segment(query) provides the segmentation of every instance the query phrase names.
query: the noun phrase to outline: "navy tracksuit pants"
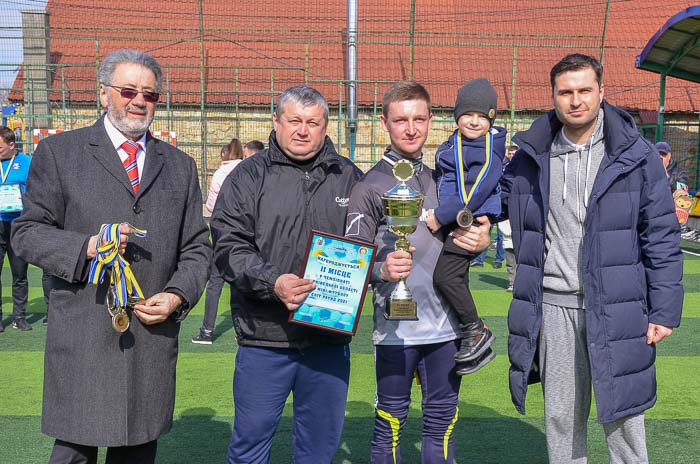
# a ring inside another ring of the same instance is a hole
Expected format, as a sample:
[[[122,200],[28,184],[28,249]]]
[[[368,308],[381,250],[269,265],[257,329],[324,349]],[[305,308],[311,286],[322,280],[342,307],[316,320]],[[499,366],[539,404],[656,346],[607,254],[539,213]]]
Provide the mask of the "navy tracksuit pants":
[[[293,393],[292,457],[291,462],[298,464],[330,464],[340,443],[344,420],[350,368],[349,345],[320,345],[303,350],[240,346],[237,353],[233,381],[233,391],[235,412],[233,432],[228,452],[228,464],[248,464],[269,463],[272,440],[289,394]],[[290,462],[289,457],[282,457],[283,462]]]
[[[454,455],[453,430],[458,417],[458,399],[461,377],[455,374],[455,365],[454,356],[458,348],[459,340],[441,343],[411,346],[375,345],[375,354],[377,385],[376,413],[371,452],[371,463],[376,464],[401,464],[400,436],[408,415],[412,382],[417,371],[421,386],[422,398],[423,425],[421,455],[421,463],[426,464],[452,463]]]

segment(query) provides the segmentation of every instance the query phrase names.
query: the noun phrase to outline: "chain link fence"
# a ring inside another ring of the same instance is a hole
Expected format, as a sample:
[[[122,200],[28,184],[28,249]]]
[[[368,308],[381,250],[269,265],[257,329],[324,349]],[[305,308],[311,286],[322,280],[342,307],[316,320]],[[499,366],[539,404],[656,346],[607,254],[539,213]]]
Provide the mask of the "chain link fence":
[[[499,93],[497,124],[508,128],[510,137],[552,106],[548,70],[561,57],[574,51],[601,58],[606,66],[606,99],[626,107],[653,108],[658,105],[658,78],[650,73],[646,80],[630,79],[624,74],[634,72],[633,57],[646,44],[629,30],[643,28],[646,41],[669,17],[692,2],[670,0],[666,2],[572,1],[546,2],[540,1],[498,2],[466,7],[456,0],[364,0],[357,2],[357,81],[348,81],[348,41],[353,25],[347,23],[347,0],[258,0],[246,3],[221,0],[143,1],[125,0],[116,4],[97,0],[0,1],[7,13],[0,36],[0,94],[8,98],[3,119],[21,135],[24,151],[31,154],[33,128],[73,129],[92,124],[101,113],[95,74],[102,57],[117,48],[134,48],[150,52],[164,67],[163,91],[152,129],[177,133],[177,146],[197,159],[204,187],[218,164],[218,152],[233,136],[244,142],[257,139],[267,143],[276,96],[290,85],[308,84],[319,89],[332,105],[328,132],[340,152],[366,170],[380,158],[389,140],[379,124],[382,94],[394,80],[414,79],[427,86],[433,99],[435,118],[425,153],[429,165],[436,147],[455,129],[452,108],[457,89],[470,78],[487,77]],[[677,118],[667,116],[665,131],[672,146],[678,138],[687,167],[695,178],[697,149],[697,116],[682,114]],[[693,95],[697,90],[677,81],[667,95],[667,110],[674,111],[674,91]],[[357,120],[349,120],[348,85],[356,88]],[[33,8],[36,13],[25,12],[23,24],[19,11]]]

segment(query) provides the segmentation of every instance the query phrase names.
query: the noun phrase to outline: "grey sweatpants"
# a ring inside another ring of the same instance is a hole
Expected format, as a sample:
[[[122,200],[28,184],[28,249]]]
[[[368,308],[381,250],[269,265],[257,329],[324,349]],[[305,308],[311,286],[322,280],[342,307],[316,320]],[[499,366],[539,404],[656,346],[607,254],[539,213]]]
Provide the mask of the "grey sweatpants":
[[[591,375],[586,340],[585,310],[552,305],[544,303],[540,337],[540,355],[539,359],[544,397],[545,431],[550,464],[587,463],[587,425],[591,404]],[[643,413],[603,425],[611,464],[648,464]]]

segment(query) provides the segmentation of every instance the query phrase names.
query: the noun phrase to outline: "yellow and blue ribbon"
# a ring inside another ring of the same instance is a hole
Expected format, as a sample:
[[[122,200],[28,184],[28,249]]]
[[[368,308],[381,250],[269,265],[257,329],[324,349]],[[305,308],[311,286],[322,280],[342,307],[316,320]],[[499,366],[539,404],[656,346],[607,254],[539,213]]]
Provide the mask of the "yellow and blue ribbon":
[[[456,173],[459,188],[459,194],[465,208],[468,204],[473,195],[478,191],[480,185],[486,176],[492,163],[493,132],[489,130],[485,137],[485,161],[481,169],[478,174],[476,179],[469,192],[466,191],[465,184],[465,179],[464,164],[462,150],[462,133],[457,129],[454,136]]]
[[[133,296],[140,299],[144,298],[143,293],[127,261],[119,254],[120,240],[119,228],[120,224],[102,224],[97,240],[97,253],[91,264],[89,276],[89,282],[95,286],[103,282],[105,272],[111,268],[110,285],[115,297],[115,301],[118,307],[126,307],[128,296]],[[137,237],[143,237],[147,236],[147,231],[129,225]]]

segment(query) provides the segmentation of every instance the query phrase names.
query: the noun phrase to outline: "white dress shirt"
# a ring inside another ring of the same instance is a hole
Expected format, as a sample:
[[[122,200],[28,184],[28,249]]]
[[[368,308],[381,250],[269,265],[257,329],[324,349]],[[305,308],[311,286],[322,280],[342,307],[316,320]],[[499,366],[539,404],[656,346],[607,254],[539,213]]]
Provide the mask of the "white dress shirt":
[[[113,125],[108,116],[105,115],[104,122],[107,133],[119,156],[122,163],[128,158],[128,154],[121,146],[125,141],[129,140]],[[137,165],[139,180],[143,177],[143,171],[146,153],[146,134],[144,133],[139,140],[135,141],[139,146],[139,150],[137,153]]]

